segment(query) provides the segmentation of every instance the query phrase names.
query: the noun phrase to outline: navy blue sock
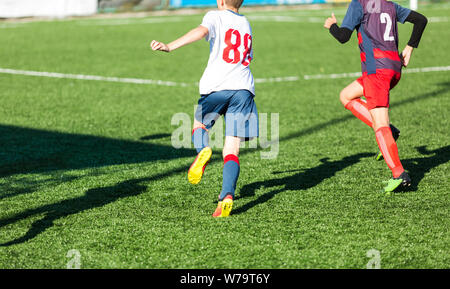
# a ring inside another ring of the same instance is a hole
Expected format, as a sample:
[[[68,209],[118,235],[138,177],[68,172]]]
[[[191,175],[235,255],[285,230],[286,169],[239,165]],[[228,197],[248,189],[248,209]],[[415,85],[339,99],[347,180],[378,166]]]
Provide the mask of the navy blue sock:
[[[197,151],[198,154],[201,150],[209,145],[209,137],[208,133],[206,129],[202,127],[197,127],[199,128],[195,128],[192,133],[192,141]]]
[[[230,155],[225,156],[224,160],[223,175],[223,181],[222,190],[219,197],[219,201],[226,197],[229,193],[234,198],[236,186],[237,181],[239,176],[240,170],[239,160],[237,156],[232,154],[228,154]]]

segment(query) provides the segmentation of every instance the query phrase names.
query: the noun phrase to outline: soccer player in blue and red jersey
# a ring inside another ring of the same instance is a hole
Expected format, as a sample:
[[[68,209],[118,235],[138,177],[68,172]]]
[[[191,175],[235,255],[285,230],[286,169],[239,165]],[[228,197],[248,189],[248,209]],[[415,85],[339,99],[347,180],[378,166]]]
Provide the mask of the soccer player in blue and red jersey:
[[[388,109],[389,105],[389,91],[396,86],[400,79],[402,66],[408,66],[413,49],[418,47],[423,32],[427,23],[426,17],[416,12],[401,6],[396,3],[384,0],[352,0],[340,28],[334,15],[326,20],[324,25],[339,42],[344,43],[350,39],[352,32],[356,29],[361,58],[362,76],[343,89],[340,94],[340,99],[345,108],[349,110],[359,119],[374,129],[377,142],[384,159],[391,170],[393,175],[384,189],[387,192],[391,192],[401,186],[409,186],[411,182],[410,178],[404,169],[399,158],[396,140],[399,135],[399,131],[389,123]],[[410,40],[400,55],[398,51],[398,37],[397,22],[403,23],[406,21],[414,24]],[[362,100],[362,96],[366,97],[366,101]]]

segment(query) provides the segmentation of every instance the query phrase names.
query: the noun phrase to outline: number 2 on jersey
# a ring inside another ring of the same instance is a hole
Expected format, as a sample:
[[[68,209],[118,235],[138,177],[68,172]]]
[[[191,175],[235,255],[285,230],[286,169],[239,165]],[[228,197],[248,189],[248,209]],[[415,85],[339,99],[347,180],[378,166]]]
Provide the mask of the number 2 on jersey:
[[[226,47],[223,51],[223,60],[228,63],[236,64],[241,61],[244,66],[248,66],[252,60],[250,56],[252,45],[252,37],[247,33],[244,35],[243,40],[244,50],[242,60],[241,59],[239,48],[241,45],[241,36],[238,30],[230,29],[225,33],[225,41]],[[235,43],[232,43],[232,35],[236,36],[235,37]],[[231,51],[233,51],[233,58],[230,58]]]
[[[384,24],[386,23],[386,28],[384,34],[384,41],[395,41],[394,36],[390,36],[390,33],[392,25],[392,21],[388,13],[381,13],[380,16],[380,22]]]

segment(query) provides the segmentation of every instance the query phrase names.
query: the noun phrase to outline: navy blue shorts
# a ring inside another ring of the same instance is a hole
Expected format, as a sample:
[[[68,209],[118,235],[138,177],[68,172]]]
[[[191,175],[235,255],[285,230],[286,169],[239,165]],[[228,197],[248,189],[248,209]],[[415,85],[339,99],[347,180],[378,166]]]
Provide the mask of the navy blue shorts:
[[[259,130],[258,115],[255,102],[254,101],[254,96],[249,90],[223,90],[221,91],[213,92],[207,95],[201,95],[195,115],[196,120],[204,124],[207,129],[210,129],[221,115],[224,115],[225,119],[225,135],[240,137],[247,139],[258,137]]]

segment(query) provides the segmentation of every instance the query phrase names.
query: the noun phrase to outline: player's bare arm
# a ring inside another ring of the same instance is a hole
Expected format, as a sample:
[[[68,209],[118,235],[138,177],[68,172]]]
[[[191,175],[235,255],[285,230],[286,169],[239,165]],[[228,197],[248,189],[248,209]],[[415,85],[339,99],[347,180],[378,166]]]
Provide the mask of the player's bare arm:
[[[414,48],[412,46],[406,45],[406,46],[403,50],[401,54],[401,57],[403,66],[407,67],[407,65],[408,65]]]
[[[329,31],[339,42],[343,44],[347,42],[350,38],[353,31],[346,28],[339,27],[337,24],[337,20],[333,12],[330,18],[329,16],[325,21],[324,26],[324,27],[329,30]]]
[[[208,33],[208,29],[205,27],[200,25],[199,27],[193,29],[181,37],[175,40],[168,44],[167,44],[154,40],[151,42],[150,46],[152,50],[157,51],[170,52],[181,47],[197,41],[205,37]]]
[[[325,21],[324,26],[326,29],[330,29],[332,25],[337,23],[337,20],[333,12],[330,18],[329,16]]]
[[[417,48],[419,44],[421,38],[428,21],[425,16],[415,11],[411,11],[405,21],[409,22],[414,24],[412,33],[407,45],[404,49],[401,54],[402,58],[402,62],[405,67],[408,65],[414,48]]]

